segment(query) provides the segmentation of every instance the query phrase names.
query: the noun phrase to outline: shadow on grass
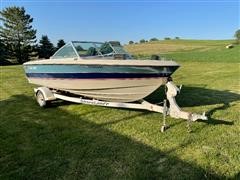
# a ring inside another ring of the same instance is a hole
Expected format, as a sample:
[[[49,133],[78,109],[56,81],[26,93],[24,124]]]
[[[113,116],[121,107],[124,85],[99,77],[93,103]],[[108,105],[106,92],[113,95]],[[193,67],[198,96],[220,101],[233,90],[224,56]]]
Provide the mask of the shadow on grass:
[[[168,178],[175,179],[200,179],[208,178],[213,179],[224,178],[215,174],[208,169],[203,169],[193,164],[183,161],[172,155],[165,153],[117,133],[111,131],[86,119],[86,116],[67,112],[59,108],[41,109],[33,102],[33,98],[21,94],[0,102],[1,115],[0,128],[0,179],[81,179],[83,178],[90,179],[164,179]],[[90,111],[89,114],[94,113]]]
[[[233,179],[238,180],[240,179],[240,171],[236,176],[235,175]]]
[[[116,120],[105,122],[107,123],[101,123],[100,127],[101,126],[104,126],[109,125],[116,124],[123,121],[128,121],[139,116],[143,116],[152,112],[144,111],[141,113],[130,116],[127,117],[129,118],[124,117]]]
[[[203,88],[199,87],[195,87],[183,86],[181,92],[176,97],[176,99],[178,103],[181,107],[187,107],[202,106],[207,105],[224,104],[228,105],[229,103],[240,100],[240,95],[232,92],[210,89]],[[150,102],[156,103],[161,101],[165,98],[164,91],[164,87],[161,87],[153,93],[147,97],[147,100],[152,101]]]
[[[212,115],[219,110],[225,110],[230,107],[230,104],[228,103],[226,104],[224,104],[220,107],[213,108],[212,110],[208,111],[206,115],[209,117],[208,121],[202,121],[202,120],[200,121],[208,124],[216,125],[220,124],[227,125],[233,125],[234,123],[233,121],[229,121],[216,119],[212,118]]]

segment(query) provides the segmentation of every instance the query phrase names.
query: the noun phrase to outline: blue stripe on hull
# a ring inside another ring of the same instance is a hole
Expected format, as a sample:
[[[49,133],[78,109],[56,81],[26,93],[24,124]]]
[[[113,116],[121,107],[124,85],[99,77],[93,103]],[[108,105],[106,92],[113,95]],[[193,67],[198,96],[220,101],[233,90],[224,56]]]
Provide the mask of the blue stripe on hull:
[[[147,74],[141,73],[26,73],[27,77],[32,78],[52,78],[77,79],[107,79],[126,78],[146,78],[163,77],[167,77],[171,75],[168,73]]]
[[[112,73],[129,73],[144,74],[151,73],[155,74],[162,73],[173,73],[178,67],[179,66],[160,67],[156,67],[146,66],[142,67],[132,66],[110,66],[98,65],[100,66],[94,65],[88,65],[90,66],[84,65],[57,65],[53,64],[51,65],[25,65],[24,68],[26,73],[76,73],[107,73],[105,72]]]

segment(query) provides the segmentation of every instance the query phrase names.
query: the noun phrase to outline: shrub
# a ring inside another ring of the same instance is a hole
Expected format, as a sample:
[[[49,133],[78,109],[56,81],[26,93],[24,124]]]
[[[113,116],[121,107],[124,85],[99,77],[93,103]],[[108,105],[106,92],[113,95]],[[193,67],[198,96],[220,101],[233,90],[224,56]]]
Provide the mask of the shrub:
[[[129,44],[134,44],[134,41],[129,41]]]
[[[148,41],[158,41],[158,39],[156,38],[152,38]]]
[[[154,54],[150,56],[152,57],[149,59],[154,60],[159,60],[160,58],[158,55]]]
[[[165,37],[164,40],[171,40],[171,38],[169,37]]]
[[[240,42],[240,29],[239,29],[235,32],[234,36],[236,39],[236,44],[239,44]]]

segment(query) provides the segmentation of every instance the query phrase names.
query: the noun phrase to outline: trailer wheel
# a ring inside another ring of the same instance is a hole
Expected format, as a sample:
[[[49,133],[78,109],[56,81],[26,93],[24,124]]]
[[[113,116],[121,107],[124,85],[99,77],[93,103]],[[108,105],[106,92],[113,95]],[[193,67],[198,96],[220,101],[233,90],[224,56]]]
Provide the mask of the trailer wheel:
[[[162,127],[161,125],[161,132],[163,133],[166,129],[167,128],[163,125]]]
[[[161,132],[163,133],[170,127],[167,125],[162,125],[161,128]]]
[[[36,99],[40,107],[46,107],[48,105],[48,101],[45,100],[43,93],[39,90],[40,91],[37,91],[36,95]]]

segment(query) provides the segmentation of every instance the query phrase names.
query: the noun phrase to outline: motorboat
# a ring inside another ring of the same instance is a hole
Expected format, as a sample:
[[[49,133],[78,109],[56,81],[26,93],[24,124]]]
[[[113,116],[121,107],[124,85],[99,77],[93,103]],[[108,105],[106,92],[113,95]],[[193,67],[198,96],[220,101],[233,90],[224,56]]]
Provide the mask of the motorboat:
[[[169,60],[136,60],[123,48],[119,42],[115,41],[105,42],[71,41],[58,50],[50,59],[31,61],[24,63],[24,69],[29,83],[61,91],[68,92],[73,94],[91,98],[113,102],[133,102],[144,98],[153,92],[161,86],[167,83],[170,76],[178,69],[179,65],[175,61]]]
[[[178,88],[171,79],[171,75],[180,67],[175,61],[167,60],[136,60],[121,46],[119,42],[114,41],[102,43],[100,42],[76,41],[72,41],[60,48],[50,59],[31,61],[23,64],[28,81],[33,84],[37,85],[42,87],[34,88],[35,94],[38,104],[42,107],[46,107],[48,103],[58,99],[77,103],[102,106],[123,108],[140,109],[156,112],[163,113],[163,124],[161,128],[162,133],[168,127],[166,123],[166,115],[176,118],[188,119],[188,122],[199,120],[197,119],[207,120],[205,113],[199,114],[182,111],[180,107],[176,104],[175,96],[179,93],[181,88]],[[162,105],[149,103],[143,99],[161,86],[165,85],[167,90],[166,93],[166,99],[162,103]]]

